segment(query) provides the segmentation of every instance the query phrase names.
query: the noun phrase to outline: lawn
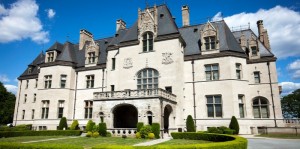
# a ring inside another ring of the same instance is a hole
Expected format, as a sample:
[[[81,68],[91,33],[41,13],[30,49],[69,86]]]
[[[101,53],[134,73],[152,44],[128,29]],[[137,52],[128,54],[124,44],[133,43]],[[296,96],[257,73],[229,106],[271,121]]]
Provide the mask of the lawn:
[[[43,140],[48,139],[59,138],[63,138],[66,136],[24,136],[20,137],[16,137],[4,138],[0,138],[0,142],[25,142],[30,141]]]
[[[194,140],[178,139],[173,139],[156,145],[156,146],[159,145],[178,145],[193,144],[197,144],[210,143],[214,143],[210,141],[200,140]]]
[[[294,134],[262,134],[260,135],[256,135],[259,137],[266,137],[275,138],[290,139],[300,139],[300,134],[297,135],[297,136]]]

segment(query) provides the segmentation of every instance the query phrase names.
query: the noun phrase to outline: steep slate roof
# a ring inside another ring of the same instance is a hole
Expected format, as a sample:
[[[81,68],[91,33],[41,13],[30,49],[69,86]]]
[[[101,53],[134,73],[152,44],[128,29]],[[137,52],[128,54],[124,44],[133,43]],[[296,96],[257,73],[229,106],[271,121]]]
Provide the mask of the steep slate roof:
[[[38,69],[38,65],[44,62],[45,56],[42,51],[29,65],[28,64],[29,68],[28,66],[24,72],[23,72],[21,76],[26,76],[37,75],[39,70]],[[29,72],[28,74],[28,71],[31,66],[32,69],[30,74]]]
[[[58,55],[56,59],[56,61],[63,61],[76,63],[76,59],[74,45],[72,43],[68,42],[67,42],[63,45],[63,49],[61,53],[61,54]]]
[[[61,43],[57,42],[55,42],[50,48],[46,50],[46,52],[56,50],[60,52],[62,51],[63,47],[63,45]]]
[[[246,39],[246,40],[250,40],[251,36],[253,35],[256,36],[254,37],[258,39],[258,38],[251,29],[246,29],[248,30],[244,30],[232,32],[237,41],[239,40],[242,34],[243,33]],[[261,57],[274,57],[274,54],[270,51],[258,40],[257,41],[258,41],[258,45],[259,51]]]
[[[185,41],[186,45],[184,54],[187,55],[201,54],[201,36],[200,31],[204,28],[206,24],[202,24],[198,25],[185,27],[179,29],[181,35]],[[219,38],[219,48],[220,52],[227,51],[232,51],[241,53],[245,53],[238,43],[228,27],[224,21],[220,21],[214,22],[209,22],[217,29]]]

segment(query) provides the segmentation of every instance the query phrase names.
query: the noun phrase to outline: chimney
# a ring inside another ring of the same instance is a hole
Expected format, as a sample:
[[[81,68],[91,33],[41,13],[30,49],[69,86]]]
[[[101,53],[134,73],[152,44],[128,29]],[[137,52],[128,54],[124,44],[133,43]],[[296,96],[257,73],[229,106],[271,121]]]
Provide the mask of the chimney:
[[[126,29],[126,24],[122,19],[118,19],[116,22],[116,32],[117,32],[121,29]]]
[[[267,49],[270,50],[270,46],[268,34],[266,29],[265,31],[263,24],[263,20],[258,20],[257,23],[259,38],[260,42],[262,42]]]
[[[190,25],[189,12],[189,7],[187,5],[183,5],[185,6],[182,6],[182,18],[183,26],[189,26]]]
[[[79,46],[79,50],[82,50],[84,46],[86,41],[92,41],[93,37],[92,33],[91,33],[88,31],[84,29],[80,30],[80,37]]]

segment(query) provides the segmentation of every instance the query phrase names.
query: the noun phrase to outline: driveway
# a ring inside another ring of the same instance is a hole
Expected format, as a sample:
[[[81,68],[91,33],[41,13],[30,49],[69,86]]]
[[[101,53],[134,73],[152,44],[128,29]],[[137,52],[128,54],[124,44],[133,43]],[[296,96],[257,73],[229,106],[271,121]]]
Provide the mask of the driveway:
[[[266,138],[247,138],[248,142],[248,149],[300,149],[300,139],[284,139]]]

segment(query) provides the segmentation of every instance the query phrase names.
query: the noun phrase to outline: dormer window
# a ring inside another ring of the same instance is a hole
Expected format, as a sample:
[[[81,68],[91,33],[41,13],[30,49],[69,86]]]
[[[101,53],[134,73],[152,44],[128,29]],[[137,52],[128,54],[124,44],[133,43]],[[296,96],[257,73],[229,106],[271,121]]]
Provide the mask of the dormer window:
[[[32,67],[29,67],[28,70],[28,74],[31,74],[32,72]]]
[[[207,37],[204,37],[205,45],[205,49],[207,50],[211,50],[216,48],[216,44],[215,46],[216,42],[216,40],[215,36],[211,36]]]
[[[95,52],[89,52],[88,55],[88,63],[90,64],[95,63],[96,57]]]
[[[257,56],[258,51],[257,53],[257,47],[255,46],[253,46],[251,47],[252,53],[253,56]]]
[[[54,52],[48,52],[47,55],[47,62],[53,62],[54,60]]]
[[[218,36],[218,32],[217,28],[215,28],[209,21],[203,28],[200,33],[201,39],[201,51],[203,52],[208,51],[215,50],[219,49],[218,38],[219,38]],[[210,51],[209,53],[211,53]]]
[[[143,39],[143,52],[148,52],[153,51],[153,33],[151,32],[146,32],[145,34],[144,32]]]

